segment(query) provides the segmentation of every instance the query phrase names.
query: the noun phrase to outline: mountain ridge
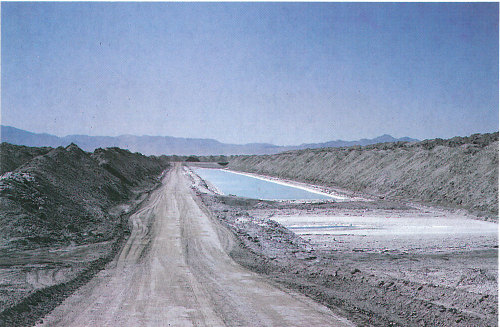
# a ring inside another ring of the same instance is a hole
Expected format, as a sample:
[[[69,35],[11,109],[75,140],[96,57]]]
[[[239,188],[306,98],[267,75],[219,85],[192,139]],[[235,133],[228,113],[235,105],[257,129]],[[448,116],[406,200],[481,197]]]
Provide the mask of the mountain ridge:
[[[74,143],[86,151],[93,151],[98,148],[117,147],[127,149],[133,152],[139,152],[146,155],[238,155],[255,154],[275,154],[280,152],[310,148],[339,147],[358,145],[367,145],[379,143],[404,141],[410,142],[418,140],[407,137],[395,138],[387,134],[382,135],[373,139],[364,139],[353,141],[336,140],[320,143],[307,143],[291,146],[282,146],[266,143],[228,144],[214,139],[171,137],[173,136],[155,136],[145,135],[139,136],[127,134],[116,136],[93,136],[77,134],[60,137],[46,133],[35,133],[2,124],[0,137],[1,141],[18,145],[41,147],[47,146],[52,147],[65,146]]]

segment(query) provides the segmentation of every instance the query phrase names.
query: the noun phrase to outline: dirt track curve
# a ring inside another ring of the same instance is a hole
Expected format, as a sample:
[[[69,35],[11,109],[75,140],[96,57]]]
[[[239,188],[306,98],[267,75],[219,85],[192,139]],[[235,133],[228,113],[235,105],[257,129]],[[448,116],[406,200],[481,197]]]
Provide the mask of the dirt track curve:
[[[271,284],[262,277],[241,267],[228,256],[227,252],[234,243],[232,235],[208,217],[196,201],[181,166],[177,165],[164,177],[162,186],[153,193],[145,205],[132,216],[133,227],[131,235],[117,259],[88,284],[76,292],[44,319],[43,325],[50,326],[289,326],[353,326],[348,321],[334,315],[326,308],[295,292],[281,289]]]

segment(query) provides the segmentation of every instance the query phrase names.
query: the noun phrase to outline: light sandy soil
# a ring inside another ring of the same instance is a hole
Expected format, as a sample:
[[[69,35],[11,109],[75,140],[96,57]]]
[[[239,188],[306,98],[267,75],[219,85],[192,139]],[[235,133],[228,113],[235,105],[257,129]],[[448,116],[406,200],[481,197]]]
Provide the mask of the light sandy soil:
[[[102,271],[89,283],[80,289],[44,319],[42,325],[49,326],[263,326],[353,326],[350,322],[333,314],[330,310],[299,293],[272,284],[263,277],[244,268],[235,262],[228,254],[237,244],[229,231],[210,218],[207,210],[196,201],[188,179],[180,166],[176,166],[164,178],[162,187],[156,190],[138,212],[131,217],[133,227],[131,236],[115,261]]]
[[[95,244],[74,246],[65,246],[37,249],[22,251],[15,249],[4,249],[0,250],[0,309],[4,309],[13,303],[18,303],[31,294],[42,289],[70,281],[76,278],[90,265],[94,262],[110,253],[112,248],[112,242],[108,241]],[[0,317],[0,326],[10,326],[13,320],[20,320],[13,318],[8,322],[3,321],[5,317]],[[23,325],[20,321],[17,325]]]
[[[344,265],[381,276],[402,279],[412,282],[425,283],[491,296],[497,295],[498,262],[496,249],[498,245],[498,224],[470,219],[465,215],[429,208],[425,210],[406,210],[397,212],[386,210],[351,210],[333,211],[329,214],[315,213],[289,214],[281,215],[276,212],[269,217],[289,228],[306,240],[318,250],[335,255],[345,260]]]

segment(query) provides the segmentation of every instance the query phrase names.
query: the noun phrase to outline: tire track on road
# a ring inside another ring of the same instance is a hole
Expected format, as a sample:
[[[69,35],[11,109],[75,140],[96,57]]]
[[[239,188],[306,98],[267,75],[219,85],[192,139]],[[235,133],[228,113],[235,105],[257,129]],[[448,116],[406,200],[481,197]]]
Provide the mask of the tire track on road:
[[[231,233],[211,220],[196,201],[182,168],[179,164],[164,177],[162,187],[153,192],[145,205],[131,217],[133,228],[129,239],[117,259],[89,283],[76,292],[44,319],[45,326],[268,326],[354,326],[345,319],[335,316],[325,307],[294,291],[286,291],[274,286],[263,277],[247,270],[232,260],[227,253],[227,247],[234,243]]]

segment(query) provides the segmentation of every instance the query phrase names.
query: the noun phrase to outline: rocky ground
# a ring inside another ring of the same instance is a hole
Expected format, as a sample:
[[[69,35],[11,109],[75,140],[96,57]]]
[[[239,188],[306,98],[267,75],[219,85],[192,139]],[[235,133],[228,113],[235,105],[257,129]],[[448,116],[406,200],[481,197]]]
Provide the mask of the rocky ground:
[[[194,177],[193,181],[201,201],[213,212],[213,218],[221,222],[237,236],[240,246],[232,251],[231,256],[242,265],[267,276],[274,281],[297,290],[328,306],[335,312],[362,326],[497,326],[498,314],[498,237],[496,232],[486,236],[442,237],[386,238],[380,239],[375,236],[307,234],[297,235],[276,221],[283,218],[296,216],[321,217],[325,216],[364,217],[450,217],[473,220],[463,213],[425,207],[384,199],[369,201],[309,203],[272,202],[217,195],[210,191],[203,182]]]
[[[62,301],[65,297],[87,281],[109,261],[120,247],[128,231],[128,214],[159,184],[159,176],[169,164],[161,158],[149,157],[116,148],[98,149],[93,153],[84,152],[75,145],[53,149],[49,148],[31,148],[3,143],[1,150],[2,168],[11,169],[0,176],[0,223],[2,227],[0,231],[0,326],[30,325]]]

